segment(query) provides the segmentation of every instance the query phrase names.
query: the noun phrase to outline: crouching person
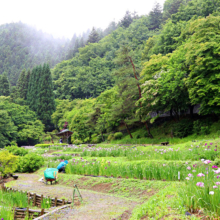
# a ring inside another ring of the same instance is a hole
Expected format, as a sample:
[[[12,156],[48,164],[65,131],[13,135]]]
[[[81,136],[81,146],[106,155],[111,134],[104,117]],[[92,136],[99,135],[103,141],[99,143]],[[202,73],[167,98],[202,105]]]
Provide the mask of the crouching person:
[[[60,172],[65,173],[65,168],[68,163],[67,159],[66,161],[60,163],[57,167],[59,174]]]

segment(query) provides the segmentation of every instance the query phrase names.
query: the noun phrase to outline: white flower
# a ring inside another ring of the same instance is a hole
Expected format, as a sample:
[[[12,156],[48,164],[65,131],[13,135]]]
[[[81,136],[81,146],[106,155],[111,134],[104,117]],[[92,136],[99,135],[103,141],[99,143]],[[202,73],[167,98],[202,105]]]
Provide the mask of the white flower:
[[[205,159],[201,159],[202,162],[206,160]]]
[[[186,180],[189,180],[191,178],[187,177],[186,176]]]
[[[209,193],[210,195],[214,195],[214,191],[210,191]]]

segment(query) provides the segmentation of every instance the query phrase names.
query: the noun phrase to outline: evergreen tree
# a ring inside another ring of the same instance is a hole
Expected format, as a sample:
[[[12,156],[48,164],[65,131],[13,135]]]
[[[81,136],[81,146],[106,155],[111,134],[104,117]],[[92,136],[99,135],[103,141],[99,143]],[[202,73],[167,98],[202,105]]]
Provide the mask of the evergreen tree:
[[[55,110],[55,100],[53,92],[53,86],[51,73],[50,68],[48,64],[44,64],[42,71],[41,77],[39,83],[39,99],[37,111],[37,114],[40,120],[45,124],[46,128],[46,130],[49,130],[52,123],[51,120],[51,116]]]
[[[38,108],[39,98],[39,90],[40,92],[39,84],[42,71],[42,67],[40,66],[36,66],[32,71],[28,85],[27,100],[29,105],[31,109],[32,110],[36,112]]]
[[[30,78],[31,70],[30,72],[30,68],[26,73],[25,75],[24,82],[24,100],[27,100],[28,86]]]
[[[158,3],[156,3],[153,9],[149,14],[149,19],[150,23],[149,26],[149,30],[153,30],[158,29],[161,24],[163,19],[163,15],[161,5]]]
[[[88,38],[87,43],[97,43],[100,39],[99,33],[96,31],[94,27],[93,28]]]
[[[77,37],[76,39],[73,51],[73,57],[78,51],[79,46],[80,48],[79,43],[79,39]]]
[[[131,24],[133,20],[132,15],[130,11],[126,11],[125,15],[124,16],[120,22],[120,26],[123,27],[128,28],[130,24]]]
[[[10,86],[7,76],[8,75],[4,72],[0,79],[0,95],[5,96],[9,96],[10,94]]]
[[[26,95],[25,86],[25,80],[26,70],[24,69],[21,73],[18,80],[16,87],[16,98],[21,98],[25,99]]]
[[[82,36],[79,43],[79,47],[84,47],[85,43],[84,45],[84,40]]]

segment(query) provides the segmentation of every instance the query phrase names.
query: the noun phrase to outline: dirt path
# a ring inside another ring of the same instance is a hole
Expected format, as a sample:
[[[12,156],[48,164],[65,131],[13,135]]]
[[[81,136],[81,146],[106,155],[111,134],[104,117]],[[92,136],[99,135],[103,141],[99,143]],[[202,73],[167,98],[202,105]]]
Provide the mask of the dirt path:
[[[80,206],[75,206],[74,209],[70,208],[66,210],[63,210],[57,213],[50,217],[46,217],[45,220],[53,219],[53,220],[57,219],[61,219],[63,220],[67,219],[82,220],[103,220],[116,219],[128,210],[132,210],[138,203],[127,199],[109,195],[109,194],[100,193],[88,190],[79,189],[83,199],[83,204]],[[73,188],[69,186],[53,185],[46,185],[38,181],[40,177],[35,174],[19,174],[19,179],[10,183],[12,187],[18,189],[31,192],[35,192],[39,194],[43,194],[45,196],[49,195],[51,197],[56,197],[56,196],[60,199],[65,199],[72,200]],[[128,215],[122,215],[127,217],[121,219],[128,219]]]

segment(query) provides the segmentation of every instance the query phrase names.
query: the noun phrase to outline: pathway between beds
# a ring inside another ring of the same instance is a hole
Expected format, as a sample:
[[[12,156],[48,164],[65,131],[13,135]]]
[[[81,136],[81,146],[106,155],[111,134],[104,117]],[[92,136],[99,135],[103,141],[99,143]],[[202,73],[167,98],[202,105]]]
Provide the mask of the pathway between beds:
[[[116,219],[120,217],[123,217],[119,219],[128,219],[128,215],[124,214],[130,211],[127,210],[132,210],[138,203],[127,199],[96,192],[88,190],[84,190],[80,189],[80,192],[83,198],[84,203],[80,206],[75,206],[74,209],[70,209],[64,210],[50,217],[45,218],[45,220],[53,219],[53,220],[57,219],[61,219],[63,220],[67,219],[88,220],[103,220]],[[42,194],[45,196],[49,195],[51,197],[57,197],[60,199],[65,199],[72,200],[73,188],[69,186],[55,185],[46,185],[38,181],[40,175],[32,174],[19,174],[19,179],[12,183],[12,187],[18,189],[31,192],[35,192],[38,194]]]

